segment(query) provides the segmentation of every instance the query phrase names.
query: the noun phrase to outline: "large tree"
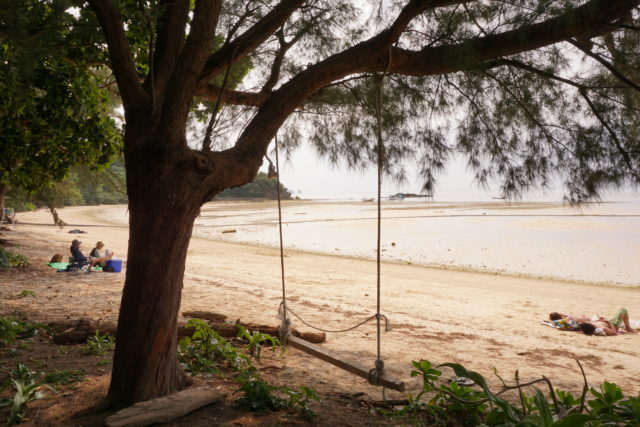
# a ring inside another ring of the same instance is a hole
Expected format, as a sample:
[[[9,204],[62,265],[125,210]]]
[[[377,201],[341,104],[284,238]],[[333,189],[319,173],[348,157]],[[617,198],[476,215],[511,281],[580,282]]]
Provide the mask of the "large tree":
[[[68,2],[28,2],[19,5],[14,1],[0,0],[0,143],[0,219],[2,218],[5,192],[11,187],[34,191],[45,188],[65,178],[73,165],[80,164],[95,167],[108,163],[118,151],[122,141],[121,132],[109,115],[111,103],[107,91],[99,86],[104,80],[92,65],[89,56],[79,52],[75,43],[78,39],[70,25],[74,18],[67,12]]]
[[[478,180],[500,179],[505,194],[517,194],[534,185],[545,185],[553,174],[563,173],[567,197],[574,202],[596,197],[603,188],[639,182],[640,146],[638,139],[638,0],[409,0],[398,2],[337,2],[330,0],[229,1],[215,0],[92,0],[79,4],[80,16],[90,24],[93,12],[101,26],[125,113],[125,156],[130,218],[130,234],[127,271],[120,312],[109,400],[118,407],[183,388],[186,380],[176,360],[176,328],[188,243],[201,205],[225,189],[254,180],[272,139],[281,128],[289,148],[306,137],[323,155],[357,166],[375,158],[372,102],[377,81],[383,85],[384,162],[387,173],[402,178],[408,158],[416,161],[428,190],[451,152],[465,152]],[[211,112],[205,137],[200,141],[187,140],[188,124],[193,110]],[[235,88],[229,84],[229,69],[250,58],[254,70]]]

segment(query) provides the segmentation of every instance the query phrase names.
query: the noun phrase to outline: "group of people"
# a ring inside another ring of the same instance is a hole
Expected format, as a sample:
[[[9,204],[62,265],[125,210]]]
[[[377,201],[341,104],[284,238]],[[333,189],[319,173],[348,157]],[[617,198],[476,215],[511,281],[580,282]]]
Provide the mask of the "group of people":
[[[98,265],[104,268],[107,264],[107,261],[113,257],[113,252],[105,249],[105,245],[102,241],[98,241],[95,246],[91,251],[89,257],[86,257],[82,252],[80,248],[82,243],[79,239],[74,239],[71,244],[70,251],[75,263],[78,263],[80,266],[89,265],[87,273],[91,273],[92,268],[97,265]]]
[[[568,315],[556,312],[550,313],[549,318],[554,323],[555,327],[562,330],[581,331],[587,335],[593,335],[606,336],[637,332],[631,326],[628,312],[626,308],[621,308],[613,318],[609,319],[596,315],[589,317],[584,315],[578,316]]]

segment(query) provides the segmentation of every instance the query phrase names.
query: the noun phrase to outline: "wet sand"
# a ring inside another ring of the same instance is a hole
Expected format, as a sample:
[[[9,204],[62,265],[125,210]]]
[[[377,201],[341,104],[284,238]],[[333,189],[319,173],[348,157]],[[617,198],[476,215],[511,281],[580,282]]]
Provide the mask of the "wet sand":
[[[619,384],[626,393],[638,393],[640,333],[605,338],[558,331],[540,324],[550,311],[611,315],[621,306],[628,307],[632,317],[640,317],[640,290],[637,286],[625,287],[522,277],[503,274],[470,272],[395,263],[383,263],[382,312],[392,321],[393,331],[382,333],[382,356],[390,373],[406,380],[411,389],[420,384],[409,376],[411,360],[426,359],[436,363],[457,362],[490,378],[493,384],[499,383],[492,375],[493,366],[508,381],[518,369],[521,382],[546,375],[560,388],[580,392],[583,379],[574,360],[581,359],[591,386],[606,380]],[[239,243],[193,238],[189,248],[181,310],[206,310],[224,313],[232,319],[277,324],[276,315],[281,298],[279,251],[275,248]],[[286,260],[288,306],[310,323],[331,329],[341,329],[355,325],[375,313],[375,263],[365,259],[288,250]],[[38,277],[18,283],[2,283],[3,311],[24,310],[43,320],[85,317],[115,320],[125,275],[104,273],[71,277],[51,270]],[[89,232],[80,236],[87,253],[97,240],[103,240],[116,255],[126,260],[128,229],[97,218],[95,213],[107,207],[78,207],[61,210],[60,215],[68,224],[82,224],[61,229],[39,225],[18,225],[15,238],[34,263],[46,263],[55,252],[67,253],[70,240],[76,237],[67,232],[78,227]],[[290,348],[285,355],[282,377],[318,388],[351,392],[364,391],[379,398],[375,389],[363,380]],[[375,324],[368,324],[350,332],[329,335],[324,347],[373,367],[376,347]],[[47,223],[52,220],[46,211],[18,215],[23,223]],[[23,289],[34,289],[36,298],[14,298]],[[302,330],[309,330],[294,318],[293,325]]]

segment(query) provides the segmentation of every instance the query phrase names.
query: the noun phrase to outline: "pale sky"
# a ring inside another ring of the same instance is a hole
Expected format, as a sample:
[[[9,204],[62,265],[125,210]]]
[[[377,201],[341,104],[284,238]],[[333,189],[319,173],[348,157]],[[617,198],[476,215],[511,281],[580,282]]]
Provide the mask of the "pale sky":
[[[291,161],[283,162],[281,166],[281,176],[283,184],[296,195],[302,198],[335,198],[339,199],[352,198],[356,200],[377,196],[376,181],[376,170],[373,166],[365,172],[350,170],[344,166],[336,167],[316,155],[310,147],[303,144],[301,148],[294,152]],[[466,162],[461,158],[455,158],[449,162],[443,175],[439,177],[433,200],[438,201],[486,201],[501,196],[497,184],[489,189],[480,188],[474,181],[473,174],[467,171]],[[563,190],[559,180],[551,189],[533,191],[523,197],[523,201],[553,201],[562,202]],[[400,192],[407,193],[420,193],[421,181],[413,175],[403,186],[389,181],[383,184],[382,197]],[[622,191],[608,192],[602,199],[611,201],[624,200],[640,201],[640,191],[631,189]]]

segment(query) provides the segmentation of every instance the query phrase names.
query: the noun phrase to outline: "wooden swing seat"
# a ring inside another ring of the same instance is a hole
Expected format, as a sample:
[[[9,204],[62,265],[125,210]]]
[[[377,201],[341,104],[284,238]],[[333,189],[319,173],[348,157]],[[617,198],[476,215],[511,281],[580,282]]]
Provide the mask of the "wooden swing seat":
[[[287,336],[287,343],[293,347],[304,352],[365,379],[368,379],[368,374],[370,369],[356,362],[346,359],[334,354],[329,351],[295,336]],[[379,386],[395,390],[400,392],[404,392],[405,388],[404,382],[398,380],[384,373],[378,378]]]

